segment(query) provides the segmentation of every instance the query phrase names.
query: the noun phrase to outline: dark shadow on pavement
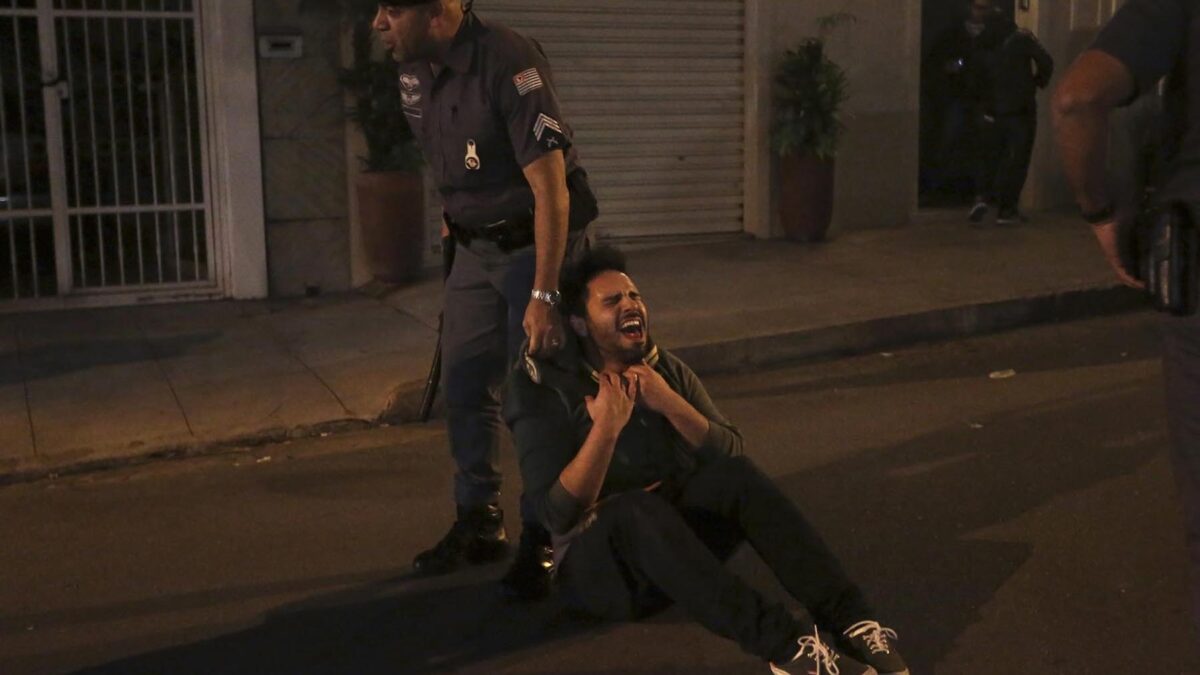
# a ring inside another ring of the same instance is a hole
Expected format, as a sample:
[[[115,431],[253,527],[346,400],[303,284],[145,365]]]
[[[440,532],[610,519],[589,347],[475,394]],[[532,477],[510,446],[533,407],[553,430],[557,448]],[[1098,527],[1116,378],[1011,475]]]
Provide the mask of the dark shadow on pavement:
[[[139,363],[151,363],[161,359],[169,359],[187,355],[197,347],[217,339],[221,334],[214,331],[151,339],[143,338],[130,338],[89,340],[85,337],[66,340],[60,343],[0,353],[0,386],[59,376],[100,367]]]
[[[188,645],[169,648],[78,671],[79,675],[202,675],[415,674],[453,671],[481,661],[499,657],[592,629],[598,624],[568,611],[557,599],[530,604],[508,602],[500,596],[495,579],[473,580],[465,585],[446,587],[444,578],[436,585],[404,577],[308,600],[270,612],[259,626]]]
[[[900,647],[914,673],[931,673],[969,627],[981,619],[980,610],[1033,554],[1031,543],[980,536],[980,530],[1005,524],[1056,499],[1133,473],[1166,453],[1166,433],[1130,437],[1129,409],[1143,409],[1136,390],[1123,389],[1013,412],[982,420],[986,433],[968,427],[947,429],[781,479],[780,486],[813,519],[854,580],[862,586],[884,620],[900,631]],[[1098,647],[1098,667],[1110,657]],[[1080,672],[1092,672],[1086,664],[1075,664]],[[1080,526],[1064,522],[1063,529]],[[1186,641],[1186,627],[1179,634]]]

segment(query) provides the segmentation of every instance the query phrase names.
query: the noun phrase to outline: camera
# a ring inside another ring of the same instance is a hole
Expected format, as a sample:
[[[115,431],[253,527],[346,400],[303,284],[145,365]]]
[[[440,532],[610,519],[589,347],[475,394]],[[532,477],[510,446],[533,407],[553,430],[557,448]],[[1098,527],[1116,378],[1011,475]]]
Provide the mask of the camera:
[[[1200,303],[1200,265],[1197,258],[1200,253],[1200,234],[1197,229],[1194,214],[1200,205],[1183,202],[1172,202],[1149,210],[1139,217],[1136,235],[1138,278],[1146,284],[1146,291],[1157,310],[1179,316],[1189,316],[1195,314]]]

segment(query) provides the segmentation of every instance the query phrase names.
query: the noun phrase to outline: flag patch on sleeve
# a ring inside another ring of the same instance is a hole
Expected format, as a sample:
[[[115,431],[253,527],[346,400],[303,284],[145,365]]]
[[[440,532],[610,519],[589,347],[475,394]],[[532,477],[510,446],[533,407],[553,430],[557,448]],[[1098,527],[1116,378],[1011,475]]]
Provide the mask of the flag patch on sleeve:
[[[531,92],[543,87],[543,81],[537,69],[531,68],[514,76],[513,81],[519,94],[523,96]]]
[[[553,118],[543,113],[538,115],[533,131],[535,137],[538,141],[542,141],[547,130],[551,130],[561,135],[563,132],[560,123]]]

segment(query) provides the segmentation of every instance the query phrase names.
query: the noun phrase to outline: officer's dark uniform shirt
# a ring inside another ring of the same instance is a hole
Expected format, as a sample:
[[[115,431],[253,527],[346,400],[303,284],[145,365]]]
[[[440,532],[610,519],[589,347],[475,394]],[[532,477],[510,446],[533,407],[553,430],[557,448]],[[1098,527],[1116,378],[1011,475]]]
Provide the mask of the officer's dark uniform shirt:
[[[1163,199],[1200,200],[1200,9],[1197,0],[1129,0],[1116,14],[1097,39],[1092,47],[1112,56],[1125,65],[1133,75],[1136,86],[1135,98],[1153,89],[1162,77],[1169,75],[1164,103],[1167,137],[1162,144],[1165,155],[1167,182],[1159,193]]]
[[[547,59],[536,42],[498,24],[482,20],[468,11],[438,74],[426,60],[401,66],[399,79],[404,115],[417,139],[443,198],[445,211],[454,222],[471,227],[528,214],[535,200],[522,169],[549,151],[563,150],[568,174],[577,167],[577,155],[572,142],[572,133],[562,116]]]

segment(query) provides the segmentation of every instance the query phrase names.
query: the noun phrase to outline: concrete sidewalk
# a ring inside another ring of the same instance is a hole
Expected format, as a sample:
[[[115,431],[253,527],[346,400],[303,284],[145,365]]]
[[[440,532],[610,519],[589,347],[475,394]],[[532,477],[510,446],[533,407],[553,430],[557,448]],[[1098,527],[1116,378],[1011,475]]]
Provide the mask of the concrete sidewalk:
[[[0,482],[154,456],[184,454],[296,435],[324,433],[385,420],[400,422],[412,420],[435,343],[441,281],[434,279],[370,296],[356,293],[310,300],[182,304],[0,316]],[[630,248],[631,269],[649,303],[654,338],[706,373],[796,358],[850,353],[1047,321],[1093,315],[1138,306],[1138,296],[1117,289],[1088,232],[1074,218],[1043,216],[1023,227],[969,227],[956,218],[904,228],[851,233],[819,246],[754,240]]]

